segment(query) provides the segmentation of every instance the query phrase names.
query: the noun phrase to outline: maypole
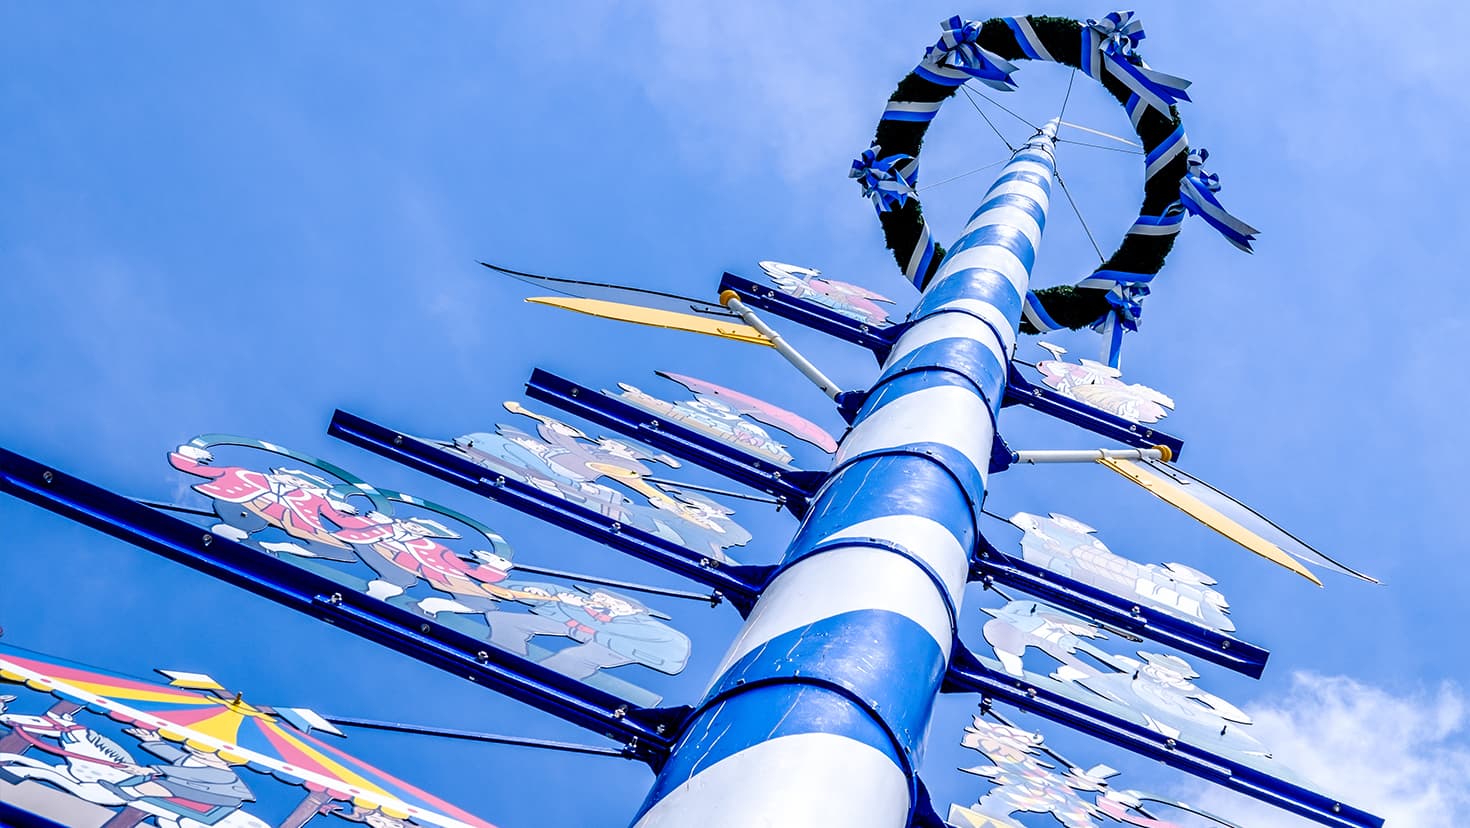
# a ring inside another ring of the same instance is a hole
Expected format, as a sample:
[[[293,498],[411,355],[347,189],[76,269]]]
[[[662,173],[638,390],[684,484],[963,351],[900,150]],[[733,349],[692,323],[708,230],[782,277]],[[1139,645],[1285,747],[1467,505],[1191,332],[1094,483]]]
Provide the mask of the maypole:
[[[915,799],[914,772],[955,639],[957,615],[974,545],[999,411],[1025,295],[1049,205],[1056,123],[1052,121],[1013,155],[925,291],[837,452],[827,485],[819,492],[782,563],[716,672],[716,677],[646,799],[638,826],[827,824],[892,828],[907,824]]]

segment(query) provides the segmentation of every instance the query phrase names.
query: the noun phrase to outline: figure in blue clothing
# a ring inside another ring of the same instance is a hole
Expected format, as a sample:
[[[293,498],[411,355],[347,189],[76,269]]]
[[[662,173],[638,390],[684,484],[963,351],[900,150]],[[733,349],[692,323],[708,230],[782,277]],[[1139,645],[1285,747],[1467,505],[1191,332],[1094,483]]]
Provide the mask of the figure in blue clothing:
[[[602,669],[637,663],[666,674],[677,674],[685,668],[690,652],[690,638],[659,620],[667,618],[634,600],[605,590],[507,582],[506,586],[523,595],[518,600],[531,606],[529,614],[503,611],[485,613],[491,629],[490,643],[527,657],[531,640],[540,636],[569,638],[573,643],[539,662],[545,666],[576,679],[587,679]]]

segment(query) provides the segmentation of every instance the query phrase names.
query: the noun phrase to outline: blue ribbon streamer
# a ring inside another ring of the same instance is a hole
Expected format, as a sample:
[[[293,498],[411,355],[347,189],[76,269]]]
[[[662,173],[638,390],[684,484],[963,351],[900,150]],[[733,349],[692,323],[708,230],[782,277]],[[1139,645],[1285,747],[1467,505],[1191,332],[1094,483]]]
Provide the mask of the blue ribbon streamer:
[[[1236,247],[1246,252],[1253,252],[1251,243],[1260,231],[1231,215],[1221,204],[1215,194],[1220,191],[1219,176],[1204,170],[1203,165],[1208,157],[1208,151],[1202,148],[1191,151],[1188,158],[1188,171],[1180,184],[1180,204],[1191,214],[1200,216]]]
[[[1112,367],[1120,367],[1122,338],[1124,331],[1137,331],[1142,314],[1142,299],[1152,292],[1149,284],[1156,274],[1144,274],[1105,270],[1099,270],[1078,284],[1078,287],[1107,288],[1106,300],[1111,308],[1091,324],[1091,329],[1101,332],[1104,338],[1102,360]]]
[[[903,206],[910,197],[915,197],[915,188],[917,177],[917,160],[906,154],[895,154],[880,158],[881,146],[874,144],[853,162],[849,177],[857,179],[862,189],[863,196],[872,199],[877,212],[883,213]]]
[[[1018,85],[1009,77],[1017,68],[1014,64],[978,45],[982,24],[975,21],[967,21],[956,15],[940,24],[944,34],[934,45],[926,49],[923,60],[924,65],[937,68],[955,69],[1000,91],[1012,91]]]
[[[1083,29],[1083,51],[1081,65],[1086,73],[1101,82],[1105,68],[1127,86],[1140,102],[1156,109],[1167,116],[1170,107],[1177,101],[1190,101],[1186,91],[1190,81],[1151,69],[1136,52],[1138,45],[1146,36],[1141,22],[1132,11],[1110,12],[1102,20],[1088,19]]]

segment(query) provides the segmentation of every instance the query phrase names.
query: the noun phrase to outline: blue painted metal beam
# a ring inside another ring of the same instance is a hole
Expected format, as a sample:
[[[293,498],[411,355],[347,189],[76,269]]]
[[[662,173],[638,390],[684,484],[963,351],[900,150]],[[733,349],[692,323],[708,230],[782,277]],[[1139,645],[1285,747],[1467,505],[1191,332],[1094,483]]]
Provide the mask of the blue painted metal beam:
[[[958,643],[945,680],[945,692],[972,692],[981,694],[985,703],[998,702],[1038,715],[1072,729],[1083,732],[1246,795],[1333,828],[1381,828],[1383,820],[1371,814],[1249,766],[1168,737],[1135,722],[1112,715],[1016,677],[989,668]]]
[[[10,803],[0,800],[0,825],[9,828],[67,828],[69,827],[24,809],[17,804]]]
[[[641,559],[719,591],[742,615],[749,611],[771,571],[769,567],[726,565],[711,557],[635,527],[625,526],[608,516],[547,493],[531,485],[505,477],[486,478],[487,469],[470,460],[412,436],[340,410],[334,413],[327,433],[479,495]]]
[[[1087,405],[1048,388],[1032,384],[1011,364],[1004,404],[1008,406],[1019,404],[1049,415],[1092,432],[1132,447],[1149,448],[1161,445],[1170,449],[1172,459],[1177,460],[1183,448],[1184,442],[1179,438],[1144,424],[1140,424]]]
[[[1130,599],[1064,576],[1001,551],[982,536],[971,566],[971,580],[1014,587],[1036,598],[1091,618],[1109,627],[1157,642],[1254,678],[1261,677],[1269,655],[1269,651],[1234,636],[1147,606],[1133,603]]]
[[[721,293],[727,290],[734,291],[747,306],[766,311],[807,327],[870,350],[880,362],[885,359],[889,351],[906,326],[902,324],[880,327],[874,327],[814,302],[793,297],[766,284],[757,283],[734,274],[725,272],[718,287]]]
[[[5,449],[0,449],[0,490],[290,608],[318,618],[435,667],[460,676],[629,746],[630,753],[656,766],[667,751],[681,712],[644,709],[471,636],[438,624],[421,615],[348,590],[335,582],[193,524]]]
[[[798,517],[804,514],[809,500],[825,473],[785,469],[728,444],[676,423],[660,419],[646,411],[608,394],[578,384],[537,368],[526,384],[527,396],[553,405],[565,411],[719,474],[738,483],[775,496]]]

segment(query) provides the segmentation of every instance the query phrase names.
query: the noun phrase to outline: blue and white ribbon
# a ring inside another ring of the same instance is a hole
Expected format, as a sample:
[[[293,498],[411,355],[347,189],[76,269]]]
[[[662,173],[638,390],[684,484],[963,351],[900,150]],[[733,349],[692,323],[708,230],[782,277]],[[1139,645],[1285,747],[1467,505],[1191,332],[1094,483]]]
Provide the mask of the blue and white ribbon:
[[[1145,180],[1150,180],[1171,161],[1187,148],[1187,137],[1181,124],[1176,127],[1174,131],[1159,144],[1145,155]]]
[[[1203,163],[1208,159],[1208,151],[1202,148],[1190,152],[1188,160],[1188,172],[1180,184],[1180,204],[1190,213],[1201,217],[1236,247],[1246,252],[1253,252],[1250,243],[1260,231],[1231,215],[1221,204],[1215,194],[1220,190],[1219,177],[1204,170]]]
[[[1028,17],[1011,17],[1002,19],[1012,31],[1019,46],[1028,59],[1057,62],[1055,57],[1049,52],[1040,39]]]
[[[1023,318],[1039,333],[1045,333],[1062,329],[1062,326],[1053,320],[1046,311],[1043,304],[1034,291],[1028,291],[1022,308]]]
[[[1176,203],[1166,210],[1163,215],[1159,216],[1140,215],[1127,232],[1134,235],[1164,236],[1177,234],[1181,229],[1183,220],[1186,214],[1181,205]]]
[[[1122,338],[1124,331],[1137,331],[1142,313],[1142,299],[1151,293],[1150,283],[1156,274],[1144,274],[1099,270],[1078,284],[1079,288],[1107,289],[1106,299],[1111,309],[1089,326],[1103,335],[1102,361],[1114,368],[1120,368]]]
[[[917,174],[917,160],[910,155],[896,154],[880,158],[881,147],[874,144],[853,162],[849,177],[857,179],[861,186],[863,195],[873,201],[877,212],[882,213],[904,206],[910,197],[914,197]]]
[[[1190,81],[1151,69],[1136,52],[1137,46],[1146,36],[1141,23],[1131,11],[1109,13],[1102,20],[1088,19],[1082,30],[1083,39],[1080,66],[1085,73],[1102,82],[1104,69],[1117,77],[1143,104],[1154,108],[1167,116],[1171,105],[1181,100],[1190,101],[1186,91]],[[1130,115],[1136,111],[1136,107],[1130,105]]]
[[[924,102],[891,101],[887,104],[880,120],[926,123],[933,120],[944,101]]]
[[[944,33],[934,46],[926,48],[923,60],[916,71],[927,79],[944,85],[958,86],[970,77],[1000,91],[1013,91],[1017,86],[1009,77],[1018,68],[1013,64],[978,45],[982,24],[975,21],[966,21],[957,15],[940,24]]]

